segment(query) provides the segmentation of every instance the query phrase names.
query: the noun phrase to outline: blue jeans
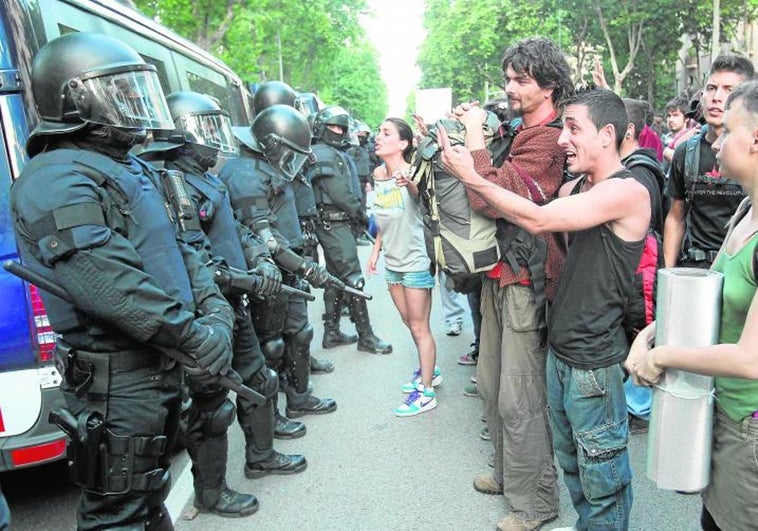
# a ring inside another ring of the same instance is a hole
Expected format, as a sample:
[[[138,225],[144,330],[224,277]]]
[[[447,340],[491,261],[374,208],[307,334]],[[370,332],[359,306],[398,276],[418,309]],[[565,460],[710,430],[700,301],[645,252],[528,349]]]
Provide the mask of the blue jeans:
[[[385,268],[385,279],[389,285],[400,284],[406,288],[423,289],[430,289],[434,288],[435,283],[434,279],[427,270],[414,272],[398,272]]]
[[[564,472],[564,479],[578,515],[576,530],[628,530],[630,512],[633,498],[631,482],[632,476],[627,447],[628,439],[627,410],[623,385],[623,372],[619,364],[599,369],[585,370],[573,368],[561,361],[549,349],[547,360],[547,391],[556,457]]]

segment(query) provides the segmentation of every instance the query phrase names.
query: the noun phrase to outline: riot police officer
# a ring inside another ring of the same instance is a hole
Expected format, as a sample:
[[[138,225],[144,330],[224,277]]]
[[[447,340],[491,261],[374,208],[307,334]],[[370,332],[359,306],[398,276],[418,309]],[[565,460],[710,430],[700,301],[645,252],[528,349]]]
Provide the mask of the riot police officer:
[[[364,122],[356,120],[354,126],[357,139],[357,144],[352,145],[348,148],[347,152],[352,158],[354,162],[361,187],[361,192],[362,206],[365,211],[366,208],[367,192],[372,185],[372,170],[368,142],[371,131],[367,124]]]
[[[226,163],[218,175],[228,189],[236,218],[265,241],[274,260],[285,271],[284,280],[288,285],[308,289],[302,278],[315,287],[321,287],[331,280],[331,276],[315,262],[306,260],[298,253],[303,239],[298,220],[292,188],[290,182],[310,155],[310,132],[304,119],[294,108],[283,105],[274,105],[261,112],[255,119],[250,128],[234,128],[235,135],[241,142],[241,157]],[[253,316],[264,354],[269,362],[277,366],[283,362],[287,383],[287,417],[297,417],[307,414],[329,413],[336,409],[336,402],[331,398],[319,399],[308,391],[310,367],[310,345],[314,331],[308,320],[305,301],[281,294],[275,298],[270,297],[262,304],[256,306]]]
[[[368,219],[361,205],[360,192],[356,190],[357,177],[355,167],[344,151],[349,147],[348,132],[351,117],[342,107],[332,106],[321,110],[314,119],[313,134],[315,141],[313,148],[316,161],[308,170],[318,209],[319,221],[316,232],[324,253],[327,270],[353,288],[362,289],[365,283],[357,253],[355,237],[351,229],[351,224],[356,224],[364,228],[368,228]],[[365,299],[353,296],[348,301],[351,319],[355,324],[359,337],[357,350],[373,353],[391,353],[392,346],[375,335],[372,329]],[[340,335],[339,324],[343,301],[342,294],[332,289],[326,289],[324,293],[325,313],[325,344]]]
[[[312,188],[306,176],[305,172],[301,169],[291,181],[292,194],[294,195],[295,207],[302,235],[299,246],[299,254],[307,261],[318,263],[318,241],[315,232],[316,206]],[[308,93],[296,95],[295,91],[286,83],[278,81],[269,81],[261,84],[254,95],[254,106],[256,115],[272,105],[284,105],[296,108],[303,114],[303,105],[317,105],[314,94]],[[333,366],[328,360],[316,358],[311,355],[310,360],[311,373],[333,372]],[[341,345],[357,342],[357,336],[344,334],[341,338]]]
[[[32,65],[31,84],[40,119],[25,146],[31,159],[11,190],[11,205],[20,254],[27,266],[68,291],[70,302],[41,292],[53,330],[61,336],[56,348],[56,362],[63,376],[62,390],[67,406],[59,412],[59,424],[71,437],[69,448],[74,480],[83,489],[78,509],[78,528],[84,530],[104,528],[170,530],[173,526],[163,503],[170,489],[169,463],[178,420],[182,368],[163,353],[172,347],[196,360],[200,369],[193,372],[211,382],[230,369],[233,313],[194,251],[177,240],[176,230],[159,190],[160,183],[155,170],[128,154],[131,147],[146,140],[146,129],[173,129],[155,68],[145,62],[137,52],[111,36],[74,32],[51,41],[40,50]],[[253,497],[251,511],[258,507]]]
[[[212,271],[219,288],[235,310],[235,323],[232,366],[240,375],[243,382],[268,398],[264,405],[258,405],[241,395],[237,395],[236,412],[246,440],[246,461],[244,472],[249,479],[272,474],[294,474],[306,469],[307,463],[302,455],[286,455],[273,450],[274,424],[274,400],[278,391],[277,373],[266,366],[252,323],[247,298],[253,292],[268,296],[278,292],[281,277],[263,244],[235,220],[226,189],[219,179],[207,171],[218,162],[218,156],[236,156],[238,151],[227,113],[210,97],[193,92],[176,92],[166,98],[176,129],[167,135],[157,134],[152,148],[146,154],[151,160],[162,159],[165,169],[177,172],[167,188],[176,199],[186,193],[199,223],[186,227],[183,235],[199,252]],[[225,475],[227,458],[227,426],[233,422],[235,407],[227,397],[228,391],[216,385],[205,385],[191,377],[188,381],[192,402],[188,417],[187,448],[192,458],[197,507],[224,516],[239,516],[244,510],[231,499],[219,498]],[[306,431],[301,422],[298,426],[290,426],[289,433],[298,436]],[[253,275],[246,274],[249,264],[253,269]]]

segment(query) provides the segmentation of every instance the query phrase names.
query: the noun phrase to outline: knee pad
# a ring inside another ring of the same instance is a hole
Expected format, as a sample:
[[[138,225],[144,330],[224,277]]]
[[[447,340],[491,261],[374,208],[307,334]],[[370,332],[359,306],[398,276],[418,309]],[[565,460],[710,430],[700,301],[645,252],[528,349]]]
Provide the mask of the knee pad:
[[[223,435],[227,429],[235,420],[236,410],[234,403],[227,397],[218,407],[203,414],[203,433],[210,437],[215,437]]]
[[[292,335],[292,342],[296,349],[310,348],[309,347],[314,334],[313,328],[310,323],[306,323],[299,331]]]
[[[265,396],[266,398],[271,399],[275,397],[279,388],[279,378],[277,372],[268,367],[264,366],[252,376],[251,382],[252,388]]]
[[[345,278],[345,283],[351,287],[356,288],[354,289],[362,290],[365,284],[365,280],[360,273],[354,273]]]
[[[285,346],[285,342],[281,336],[277,336],[263,341],[261,344],[261,348],[266,359],[272,362],[275,362],[283,357]]]

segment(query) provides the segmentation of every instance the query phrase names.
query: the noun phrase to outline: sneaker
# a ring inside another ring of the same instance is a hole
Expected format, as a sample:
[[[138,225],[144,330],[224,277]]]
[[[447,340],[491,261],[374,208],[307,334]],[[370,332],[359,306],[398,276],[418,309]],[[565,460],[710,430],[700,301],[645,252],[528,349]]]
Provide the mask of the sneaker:
[[[466,386],[463,391],[463,395],[469,397],[479,397],[480,395],[478,391],[478,387],[477,384],[473,383]]]
[[[426,388],[422,385],[419,385],[406,399],[403,404],[394,410],[395,416],[403,417],[416,415],[432,409],[437,406],[436,395],[433,389]]]
[[[482,440],[489,441],[491,440],[491,435],[487,426],[486,426],[481,429],[481,430],[479,435]]]
[[[406,394],[412,393],[421,382],[420,375],[420,368],[413,372],[413,376],[411,381],[401,386],[401,391]],[[433,374],[432,387],[436,387],[440,385],[443,381],[440,368],[437,366],[435,366]]]
[[[460,322],[453,322],[455,323],[451,323],[447,326],[446,335],[451,336],[457,336],[461,334],[462,330],[462,323]]]
[[[478,347],[473,343],[469,352],[459,357],[457,363],[461,365],[468,366],[472,366],[477,364],[478,358]]]

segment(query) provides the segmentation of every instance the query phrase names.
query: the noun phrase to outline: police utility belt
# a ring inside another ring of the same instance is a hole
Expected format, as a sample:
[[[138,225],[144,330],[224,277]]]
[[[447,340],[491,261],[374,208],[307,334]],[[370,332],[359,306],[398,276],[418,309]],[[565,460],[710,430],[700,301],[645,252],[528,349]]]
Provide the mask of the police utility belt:
[[[331,224],[335,222],[348,222],[352,219],[348,214],[340,210],[326,209],[320,206],[318,213],[319,220],[325,230],[331,230]]]
[[[684,259],[690,261],[695,262],[699,262],[706,261],[712,263],[715,259],[719,251],[707,251],[697,248],[691,247],[684,252]]]

